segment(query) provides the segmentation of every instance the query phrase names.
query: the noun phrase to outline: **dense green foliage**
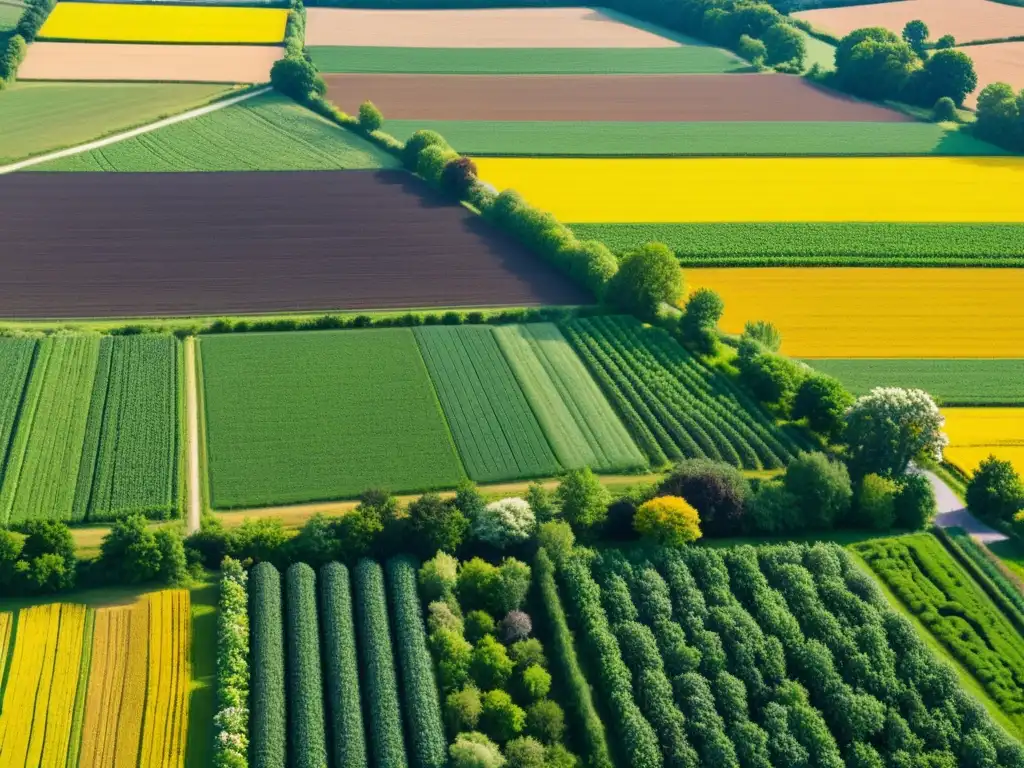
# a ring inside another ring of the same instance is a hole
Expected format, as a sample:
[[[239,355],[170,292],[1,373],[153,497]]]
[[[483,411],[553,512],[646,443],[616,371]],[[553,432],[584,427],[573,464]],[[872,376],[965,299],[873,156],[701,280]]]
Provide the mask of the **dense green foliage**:
[[[408,764],[403,737],[398,687],[393,656],[383,572],[379,564],[370,560],[362,560],[355,569],[355,604],[361,668],[373,764],[379,768],[402,768]]]
[[[452,327],[422,327],[413,329],[469,476],[479,482],[495,481],[553,475],[558,471],[558,464],[540,426],[499,347],[490,328],[471,326]]]
[[[280,575],[276,568],[268,563],[260,563],[251,570],[249,584],[251,640],[251,714],[250,723],[251,759],[253,768],[280,768],[286,763],[286,730],[285,654]]]
[[[971,476],[966,489],[965,499],[970,510],[980,516],[1008,522],[1015,519],[1019,511],[1024,511],[1024,481],[1018,473],[1012,462],[991,455],[982,460]]]
[[[981,573],[975,575],[980,584],[986,580],[1001,593],[1002,598],[1010,604],[1004,607],[1010,617],[1024,625],[1024,584],[982,543],[976,540],[960,527],[945,529],[943,539],[962,562],[967,561]]]
[[[986,266],[1024,266],[1024,225],[1012,224],[794,223],[763,223],[572,224],[571,229],[579,238],[601,240],[617,253],[623,253],[642,243],[656,241],[666,243],[676,254],[683,266],[794,266],[799,265]]]
[[[554,323],[533,323],[495,327],[493,333],[562,467],[572,469],[585,467],[604,472],[626,471],[644,466],[646,461],[603,394]]]
[[[289,765],[299,768],[320,768],[328,762],[323,701],[320,649],[320,639],[316,593],[316,574],[306,563],[296,563],[289,568],[286,575],[288,699]]]
[[[360,696],[359,675],[349,573],[346,567],[338,563],[329,563],[320,570],[321,623],[323,630],[323,653],[333,764],[339,768],[362,768],[367,765],[367,757]]]
[[[942,405],[1024,405],[1024,360],[1000,359],[824,359],[805,361],[816,369],[838,378],[853,395],[864,395],[876,386],[919,388],[928,392]]]
[[[799,448],[794,439],[774,425],[770,417],[732,382],[699,362],[661,329],[645,328],[634,319],[625,316],[571,320],[562,325],[566,335],[653,464],[657,465],[687,457],[708,457],[748,469],[781,467]]]
[[[214,507],[247,506],[355,496],[370,487],[386,487],[396,492],[455,486],[461,477],[459,461],[412,334],[408,329],[377,329],[354,332],[296,332],[203,337],[201,344],[212,503]]]
[[[217,768],[243,768],[248,767],[250,674],[249,655],[250,623],[248,610],[247,575],[237,561],[227,558],[222,562],[217,607],[216,706],[214,721],[216,731],[213,742],[213,765]]]
[[[979,136],[1008,149],[1019,151],[1024,147],[1024,91],[1018,92],[1009,84],[1001,82],[986,85],[978,95],[976,131]]]
[[[5,338],[0,340],[0,369],[4,370],[4,375],[0,380],[0,446],[3,446],[0,465],[6,467],[7,455],[16,426],[25,390],[37,345],[36,340],[28,339]],[[0,515],[0,522],[5,522],[5,518]]]
[[[437,686],[434,677],[430,653],[427,647],[420,602],[417,592],[416,566],[410,559],[399,558],[388,561],[387,568],[395,627],[395,639],[401,672],[405,716],[411,743],[412,765],[418,768],[441,768],[446,764],[447,749],[441,715]]]

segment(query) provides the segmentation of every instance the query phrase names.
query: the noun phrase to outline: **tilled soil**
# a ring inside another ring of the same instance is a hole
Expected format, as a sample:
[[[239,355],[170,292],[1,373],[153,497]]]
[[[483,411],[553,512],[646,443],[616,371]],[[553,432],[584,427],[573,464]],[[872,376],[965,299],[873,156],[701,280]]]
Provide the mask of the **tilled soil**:
[[[893,122],[910,120],[900,113],[823,89],[794,76],[759,74],[689,75],[514,76],[369,74],[326,74],[330,99],[353,114],[363,100],[371,100],[389,119],[455,120],[646,121],[852,121]]]
[[[5,212],[0,234],[0,316],[25,318],[106,317],[463,306],[589,303],[590,297],[545,263],[465,209],[443,199],[420,180],[402,171],[118,174],[16,174],[0,177],[0,209]]]
[[[978,96],[983,88],[989,84],[999,82],[1009,83],[1016,92],[1024,87],[1024,41],[1011,42],[971,46],[961,49],[971,57],[977,74],[978,86],[965,100],[965,106],[972,108],[976,106]]]

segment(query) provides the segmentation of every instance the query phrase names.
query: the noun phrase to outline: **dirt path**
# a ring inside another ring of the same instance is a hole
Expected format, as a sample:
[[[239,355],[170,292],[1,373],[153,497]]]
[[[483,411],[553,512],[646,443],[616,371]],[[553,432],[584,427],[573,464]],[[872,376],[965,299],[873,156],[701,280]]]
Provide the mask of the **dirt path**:
[[[187,337],[185,341],[184,357],[185,361],[185,388],[187,431],[187,452],[186,459],[187,469],[186,490],[187,500],[186,533],[190,534],[199,530],[201,506],[200,499],[199,450],[199,436],[195,360],[195,337]]]
[[[975,539],[986,545],[1007,539],[1006,535],[986,525],[971,514],[957,495],[942,479],[932,472],[928,471],[923,471],[934,489],[938,508],[938,512],[935,518],[935,524],[941,528],[960,527]]]
[[[181,122],[225,108],[265,93],[271,90],[269,86],[226,99],[133,129],[91,142],[31,158],[0,167],[0,175],[8,174],[51,161],[79,154],[107,146]]]

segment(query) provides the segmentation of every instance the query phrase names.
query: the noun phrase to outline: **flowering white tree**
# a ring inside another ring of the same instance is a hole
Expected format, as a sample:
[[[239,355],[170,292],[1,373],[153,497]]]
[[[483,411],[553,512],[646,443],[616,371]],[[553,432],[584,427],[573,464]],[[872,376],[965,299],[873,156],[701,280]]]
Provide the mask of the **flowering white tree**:
[[[948,443],[948,438],[943,431],[945,420],[932,397],[921,389],[887,388],[880,387],[859,398],[847,412],[845,419],[845,440],[849,448],[850,465],[855,474],[876,473],[885,476],[895,477],[903,474],[912,460],[920,455],[941,462],[943,450]]]
[[[535,515],[528,502],[521,498],[511,497],[490,503],[479,513],[473,523],[472,534],[475,538],[501,548],[527,540],[532,533],[536,525]]]

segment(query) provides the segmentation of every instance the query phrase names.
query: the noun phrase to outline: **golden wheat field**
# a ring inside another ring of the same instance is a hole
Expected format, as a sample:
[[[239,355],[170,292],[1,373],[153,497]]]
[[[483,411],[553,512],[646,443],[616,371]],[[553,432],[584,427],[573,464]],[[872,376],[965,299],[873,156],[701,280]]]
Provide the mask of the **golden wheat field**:
[[[694,268],[683,270],[687,292],[704,286],[719,292],[726,305],[721,327],[728,332],[740,333],[748,320],[769,320],[783,333],[782,352],[795,357],[950,358],[1019,358],[1024,347],[1024,269],[914,268]]]
[[[196,7],[135,4],[60,2],[40,29],[39,38],[45,40],[175,43],[237,43],[266,44],[279,43],[283,40],[287,11],[282,9],[230,7]]]
[[[945,458],[967,472],[973,471],[981,461],[990,455],[1012,462],[1018,472],[1024,473],[1024,408],[946,408],[941,410],[946,419],[946,431],[951,442],[945,451]]]
[[[514,188],[531,203],[568,223],[768,222],[1024,222],[1024,197],[1018,193],[1024,181],[1024,158],[887,157],[883,158],[683,158],[663,159],[475,158],[480,178],[500,189]]]

